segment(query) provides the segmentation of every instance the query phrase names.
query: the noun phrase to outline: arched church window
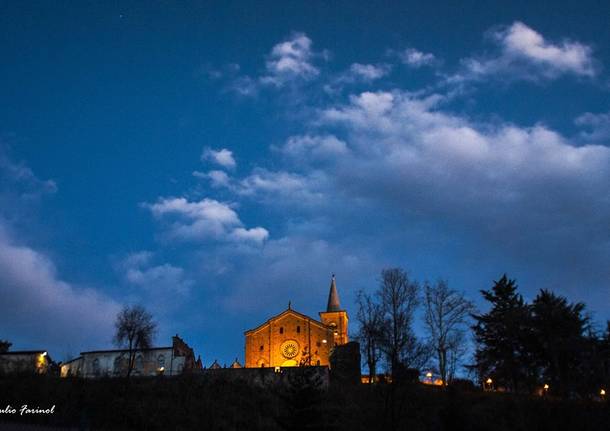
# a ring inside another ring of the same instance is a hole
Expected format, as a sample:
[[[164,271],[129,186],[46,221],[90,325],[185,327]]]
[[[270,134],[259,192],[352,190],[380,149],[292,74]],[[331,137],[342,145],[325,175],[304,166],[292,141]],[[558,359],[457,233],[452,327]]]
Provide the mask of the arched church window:
[[[299,333],[300,333],[301,328],[299,327],[301,326],[297,326],[296,328],[296,332]]]
[[[283,334],[284,330],[284,328],[282,327],[279,328],[279,333],[282,334]]]
[[[262,351],[264,350],[264,345],[260,345],[260,346],[259,350]]]

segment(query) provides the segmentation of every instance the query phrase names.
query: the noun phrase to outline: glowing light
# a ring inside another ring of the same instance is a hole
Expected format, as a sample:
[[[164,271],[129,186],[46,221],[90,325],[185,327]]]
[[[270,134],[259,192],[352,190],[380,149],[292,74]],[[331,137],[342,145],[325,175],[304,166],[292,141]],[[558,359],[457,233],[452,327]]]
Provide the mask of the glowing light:
[[[426,375],[427,378],[432,378],[432,374],[431,372],[427,372]]]
[[[46,351],[42,353],[41,356],[43,357],[47,356],[48,352],[46,352]]]
[[[159,373],[160,372],[162,372],[166,369],[163,367],[164,366],[158,368]]]
[[[605,389],[601,389],[600,391],[600,395],[603,396],[607,395],[606,394],[606,393]]]
[[[323,338],[322,343],[326,344],[328,342],[326,341],[328,340],[324,339]]]
[[[486,384],[491,385],[493,382],[494,381],[490,378],[489,378],[486,380]]]
[[[278,373],[282,371],[281,370],[279,366],[275,366],[274,371],[276,372],[274,373]]]
[[[544,384],[543,388],[546,392],[549,388],[549,385],[548,384]]]

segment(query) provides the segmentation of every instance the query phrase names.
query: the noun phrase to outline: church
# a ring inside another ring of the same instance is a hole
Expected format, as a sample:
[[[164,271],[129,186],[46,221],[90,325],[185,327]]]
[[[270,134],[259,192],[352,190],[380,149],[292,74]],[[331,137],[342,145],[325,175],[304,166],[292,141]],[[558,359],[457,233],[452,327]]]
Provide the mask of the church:
[[[341,308],[334,274],[331,281],[326,310],[319,313],[319,321],[313,318],[293,310],[290,303],[285,311],[271,318],[259,326],[245,332],[245,368],[285,367],[309,365],[316,366],[330,366],[330,355],[334,347],[348,343],[348,313]]]

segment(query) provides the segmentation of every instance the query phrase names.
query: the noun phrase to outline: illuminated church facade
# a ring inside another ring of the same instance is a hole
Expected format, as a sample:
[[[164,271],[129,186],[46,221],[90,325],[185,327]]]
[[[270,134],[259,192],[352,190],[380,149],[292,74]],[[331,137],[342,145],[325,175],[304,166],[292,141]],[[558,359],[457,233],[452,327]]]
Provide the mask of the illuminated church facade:
[[[285,311],[271,318],[259,326],[245,332],[245,368],[280,367],[306,365],[330,366],[330,355],[334,347],[348,343],[348,313],[341,308],[334,274],[330,286],[326,310],[319,313],[319,321],[292,309],[290,303]]]

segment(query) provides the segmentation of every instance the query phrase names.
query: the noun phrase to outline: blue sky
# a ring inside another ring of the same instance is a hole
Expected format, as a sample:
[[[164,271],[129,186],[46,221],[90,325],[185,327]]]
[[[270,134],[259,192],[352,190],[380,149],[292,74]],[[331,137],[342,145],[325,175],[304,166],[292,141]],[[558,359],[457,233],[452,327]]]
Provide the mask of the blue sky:
[[[380,268],[401,265],[419,280],[443,278],[481,305],[478,293],[505,272],[517,279],[527,299],[548,287],[574,300],[585,301],[599,322],[609,318],[610,202],[610,29],[606,2],[564,2],[549,8],[545,2],[427,4],[370,2],[223,2],[219,4],[200,2],[112,2],[12,2],[1,13],[0,126],[0,337],[12,340],[15,348],[46,347],[61,360],[84,349],[110,347],[114,315],[123,303],[144,303],[159,321],[158,344],[167,344],[171,334],[180,333],[207,363],[243,358],[243,332],[284,309],[290,299],[295,309],[314,316],[324,308],[331,273],[335,272],[343,304],[353,316],[356,291],[376,289]]]

